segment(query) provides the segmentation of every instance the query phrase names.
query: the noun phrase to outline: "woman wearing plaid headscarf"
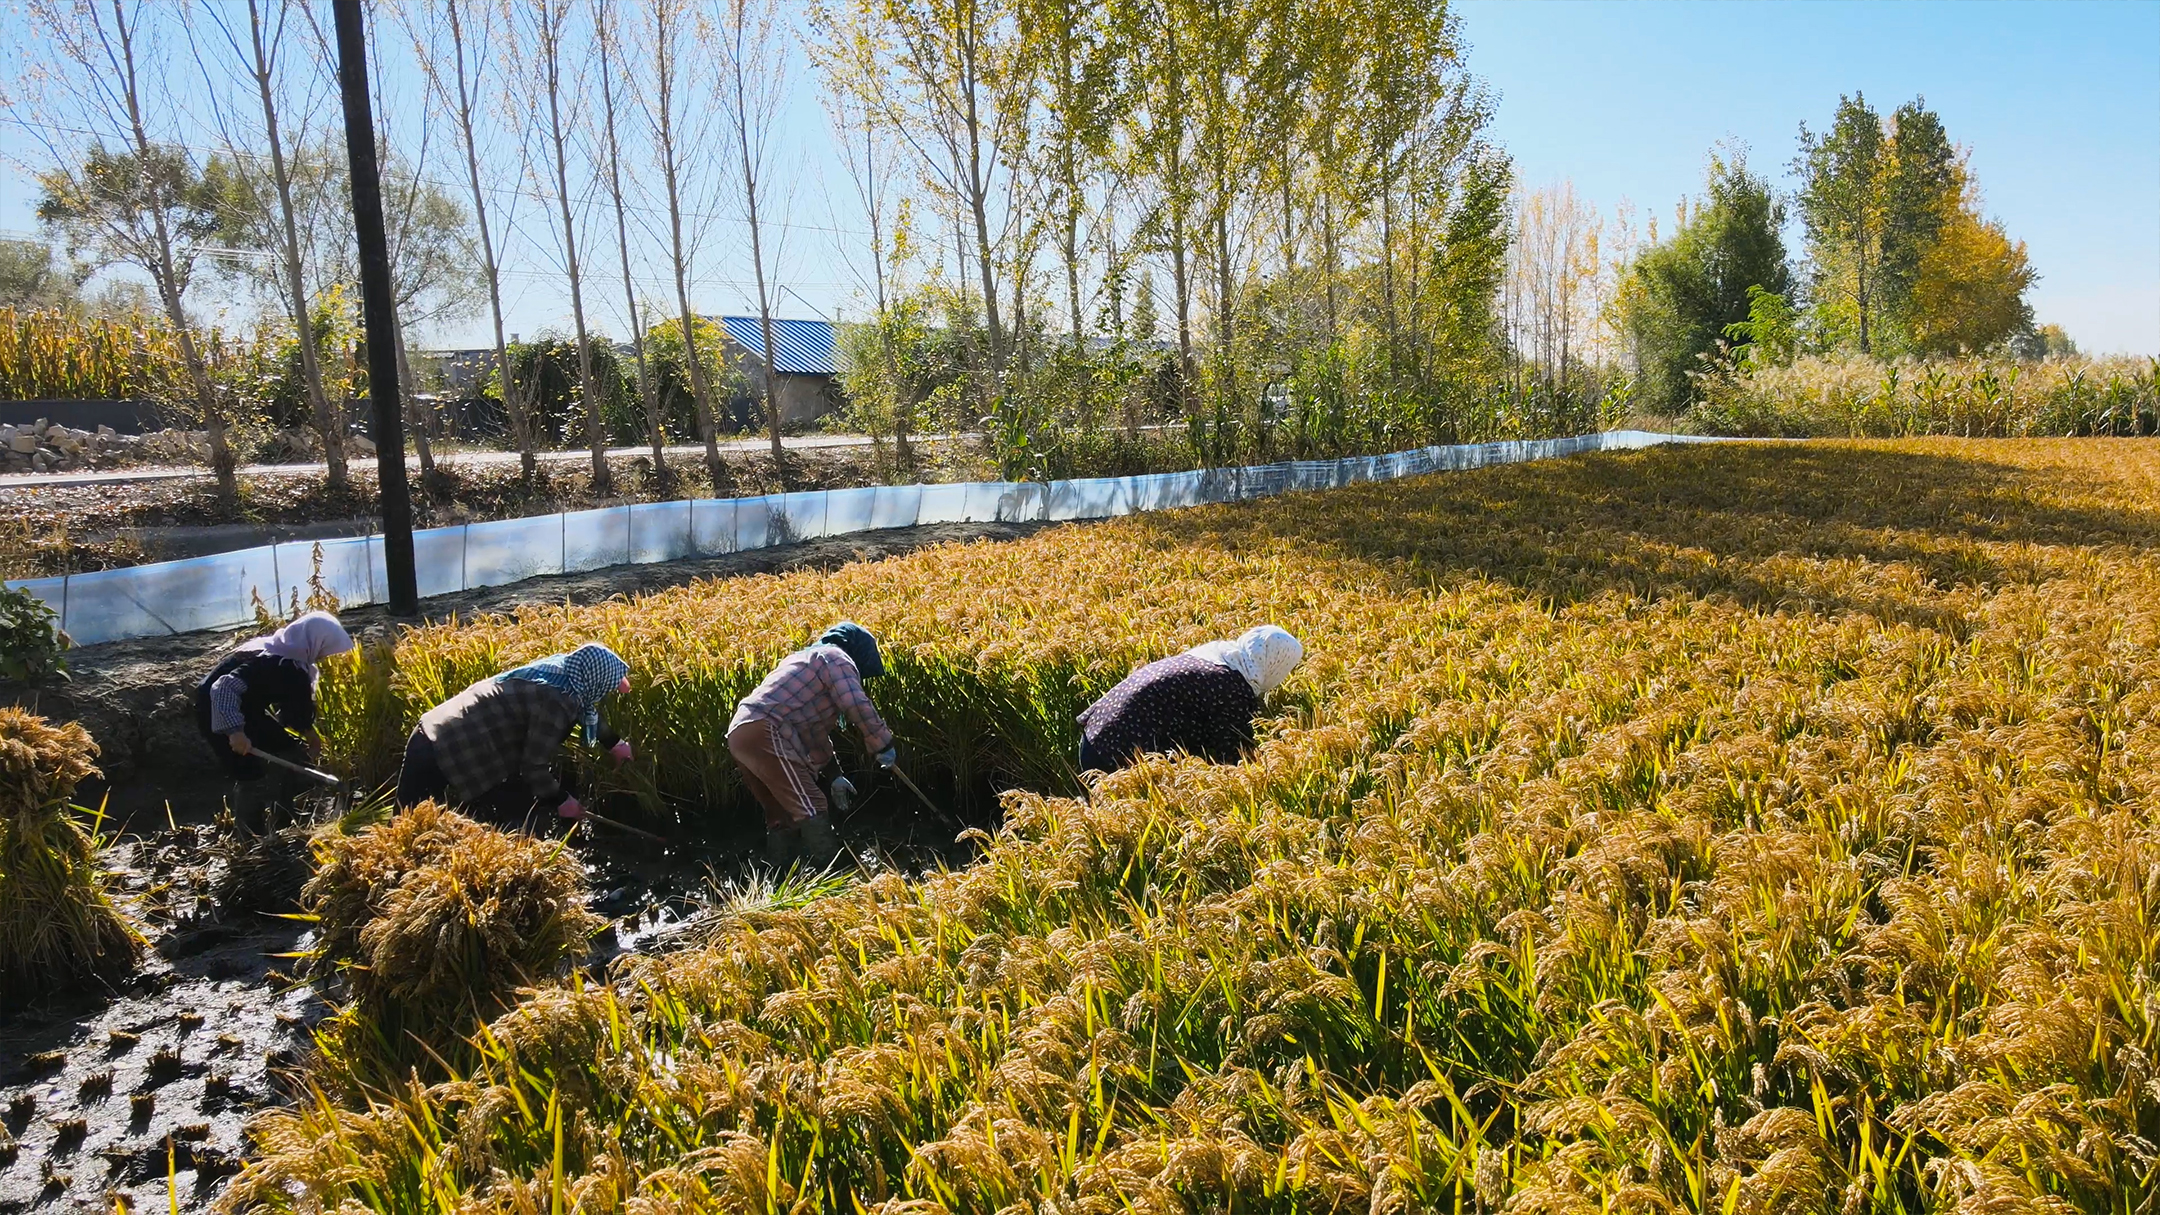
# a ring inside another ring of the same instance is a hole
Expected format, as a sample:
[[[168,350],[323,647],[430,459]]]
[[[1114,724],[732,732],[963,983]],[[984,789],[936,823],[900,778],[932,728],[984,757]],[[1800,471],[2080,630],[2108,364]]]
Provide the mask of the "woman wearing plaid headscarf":
[[[396,798],[402,808],[428,799],[451,804],[486,817],[522,823],[536,808],[569,820],[583,817],[583,806],[555,775],[554,760],[561,746],[581,724],[587,744],[606,748],[619,763],[632,758],[631,744],[602,728],[598,706],[608,694],[629,690],[628,664],[603,644],[587,644],[569,653],[550,656],[478,682],[426,713],[408,740]]]

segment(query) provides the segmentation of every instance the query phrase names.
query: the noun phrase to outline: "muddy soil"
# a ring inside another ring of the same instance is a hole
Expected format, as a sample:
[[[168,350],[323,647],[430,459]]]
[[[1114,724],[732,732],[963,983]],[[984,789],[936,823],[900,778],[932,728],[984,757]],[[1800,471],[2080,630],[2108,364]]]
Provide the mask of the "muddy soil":
[[[286,1072],[298,1062],[324,1009],[310,990],[277,972],[295,963],[276,957],[302,944],[302,926],[264,913],[223,911],[209,895],[226,857],[211,828],[186,826],[121,841],[110,852],[123,900],[149,929],[152,946],[143,969],[116,989],[53,998],[0,1019],[0,1094],[5,1133],[0,1135],[0,1212],[151,1210],[204,1208],[241,1164],[246,1120],[255,1112],[287,1099]]]
[[[243,634],[209,632],[111,643],[69,651],[70,680],[36,687],[0,681],[0,703],[18,705],[53,719],[81,721],[101,747],[102,781],[86,781],[80,792],[86,806],[104,799],[109,820],[118,831],[165,825],[168,810],[179,822],[202,822],[218,806],[224,787],[193,724],[192,695],[196,683]],[[545,577],[423,601],[423,620],[508,611],[527,603],[593,602],[613,596],[647,593],[703,579],[803,569],[829,569],[854,561],[873,560],[950,542],[1012,539],[1040,530],[1043,524],[954,524],[874,531],[694,561],[614,567],[579,574]],[[364,641],[387,634],[396,623],[383,607],[353,608],[341,614],[348,627]]]
[[[294,977],[310,938],[305,926],[280,916],[297,908],[307,828],[245,847],[222,825],[180,826],[122,840],[108,854],[123,902],[146,928],[152,944],[144,969],[116,986],[50,998],[0,1017],[0,1215],[29,1212],[206,1211],[247,1155],[250,1118],[305,1096],[299,1070],[318,1023],[333,1012],[332,999]],[[732,906],[774,897],[757,836],[721,827],[662,846],[592,824],[569,833],[586,862],[591,908],[612,922],[595,940],[583,968],[598,980],[625,954],[687,947]],[[916,874],[969,859],[948,818],[934,815],[890,790],[876,790],[838,825],[847,854],[838,869]]]
[[[304,925],[286,919],[305,874],[305,828],[245,849],[219,819],[222,791],[194,732],[188,703],[195,680],[237,636],[199,634],[88,647],[71,655],[74,681],[44,690],[0,684],[0,696],[49,716],[83,721],[104,748],[105,785],[80,789],[86,804],[105,797],[119,894],[152,940],[144,969],[115,987],[52,997],[0,1016],[0,1215],[21,1211],[204,1210],[241,1166],[249,1117],[295,1098],[293,1075],[330,1003],[293,974],[308,940]],[[676,827],[666,844],[603,825],[584,823],[570,832],[586,859],[592,909],[612,919],[586,963],[596,976],[622,954],[688,945],[729,904],[772,897],[756,818],[711,814]],[[835,566],[955,541],[1016,539],[1044,525],[949,525],[876,532],[696,562],[615,568],[444,597],[423,604],[425,619],[654,591],[697,579]],[[973,846],[956,838],[965,826],[987,826],[988,791],[929,787],[929,806],[897,784],[861,772],[862,799],[837,823],[848,861],[863,870],[911,873],[967,862]],[[343,614],[356,633],[378,635],[398,624],[378,607]],[[311,812],[325,818],[338,808],[325,798]]]

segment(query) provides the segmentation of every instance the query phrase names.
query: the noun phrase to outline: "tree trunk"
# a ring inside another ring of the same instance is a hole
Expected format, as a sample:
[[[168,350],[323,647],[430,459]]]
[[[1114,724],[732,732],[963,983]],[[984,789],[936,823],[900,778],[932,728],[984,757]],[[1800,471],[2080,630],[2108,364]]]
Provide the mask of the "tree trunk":
[[[591,348],[582,299],[581,273],[574,222],[568,195],[566,143],[560,108],[560,23],[564,13],[546,0],[538,8],[549,113],[550,133],[568,280],[577,345],[580,392],[588,444],[591,454],[591,485],[595,497],[605,497],[612,493],[601,414],[603,404],[594,380]]]
[[[1226,406],[1234,410],[1242,409],[1235,351],[1234,304],[1234,276],[1228,230],[1227,195],[1219,194],[1214,217],[1216,248],[1218,302],[1217,337],[1224,378],[1222,391]]]
[[[704,444],[708,471],[716,496],[729,485],[729,478],[717,446],[716,425],[706,373],[698,347],[696,317],[691,307],[687,290],[687,269],[683,246],[677,170],[672,158],[672,142],[669,136],[662,135],[668,161],[664,171],[669,205],[672,258],[678,308],[688,372],[692,385],[697,421]]]
[[[422,415],[415,381],[408,355],[403,322],[399,322],[394,332],[395,347],[402,404],[414,441],[421,472],[423,491],[427,489],[435,474],[435,464],[432,452],[432,439],[429,432],[429,420]]]
[[[989,333],[993,396],[1001,392],[1006,343],[1001,324],[987,209],[988,184],[982,162],[982,132],[978,103],[979,81],[978,65],[972,59],[975,39],[965,42],[967,58],[962,62],[960,84],[965,100],[964,122],[968,147],[967,203],[972,213],[977,260]]]
[[[690,305],[687,287],[688,267],[684,244],[680,200],[680,166],[678,162],[672,110],[675,69],[675,34],[664,24],[672,18],[668,4],[662,3],[655,12],[662,25],[656,34],[652,69],[660,102],[658,114],[658,148],[667,196],[670,227],[670,252],[688,373],[692,386],[697,421],[705,447],[708,470],[714,494],[722,494],[730,481],[717,446],[716,425],[709,387],[697,342],[696,317]]]
[[[192,334],[182,302],[178,269],[174,259],[172,236],[165,218],[165,205],[154,174],[146,173],[155,247],[151,269],[161,301],[174,329],[204,420],[220,497],[229,504],[238,500],[235,460],[228,441],[223,411],[204,360]],[[142,118],[134,49],[134,36],[115,0],[114,9],[122,56],[124,99],[138,162],[146,167],[152,163],[152,150]]]
[[[532,429],[525,402],[517,390],[513,368],[508,357],[501,296],[500,273],[487,212],[486,197],[480,175],[473,119],[474,102],[467,79],[463,31],[457,0],[446,0],[457,76],[458,98],[456,113],[464,151],[482,257],[482,268],[488,291],[495,349],[512,436],[520,452],[522,477],[529,491],[536,479],[537,465]]]
[[[782,405],[778,389],[777,352],[763,250],[760,216],[760,184],[749,138],[752,119],[747,108],[747,91],[743,77],[745,69],[738,50],[732,63],[736,98],[736,130],[763,341],[762,373],[771,455],[777,474],[784,468]]]
[[[630,326],[637,386],[647,425],[655,477],[664,491],[669,479],[665,453],[664,420],[649,370],[644,341],[644,317],[636,296],[631,260],[628,248],[626,208],[620,172],[620,149],[612,86],[614,35],[610,22],[611,6],[603,0],[596,13],[604,113],[604,129],[608,153],[609,189],[615,215],[627,322]]]
[[[350,486],[341,409],[333,406],[324,388],[303,272],[289,174],[284,156],[278,110],[272,90],[270,48],[265,39],[258,0],[247,0],[253,58],[251,72],[257,85],[280,214],[281,251],[290,311],[300,355],[304,384],[323,447],[327,471],[327,488],[334,493],[343,493]]]

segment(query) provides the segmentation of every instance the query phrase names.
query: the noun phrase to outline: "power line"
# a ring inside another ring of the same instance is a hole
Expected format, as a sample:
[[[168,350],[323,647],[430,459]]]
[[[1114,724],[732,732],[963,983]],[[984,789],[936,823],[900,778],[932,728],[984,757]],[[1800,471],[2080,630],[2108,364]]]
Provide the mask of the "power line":
[[[868,238],[872,235],[868,230],[760,218],[760,227],[816,232],[829,235]],[[554,194],[483,182],[480,190],[498,198],[520,199],[543,205],[558,201]],[[102,138],[99,133],[85,129],[24,119],[13,115],[0,115],[0,121],[31,130],[75,135],[93,139]],[[178,148],[201,155],[242,155],[255,160],[267,159],[267,154],[224,147],[209,147],[180,140],[156,140],[162,146]],[[738,224],[747,227],[747,220],[729,213],[685,210],[681,213],[685,220]],[[448,192],[463,193],[472,190],[469,182],[451,181],[416,173],[412,179]],[[595,192],[571,195],[571,201],[580,208],[614,204],[611,195]],[[624,200],[623,209],[650,218],[661,218],[665,213],[663,208]]]

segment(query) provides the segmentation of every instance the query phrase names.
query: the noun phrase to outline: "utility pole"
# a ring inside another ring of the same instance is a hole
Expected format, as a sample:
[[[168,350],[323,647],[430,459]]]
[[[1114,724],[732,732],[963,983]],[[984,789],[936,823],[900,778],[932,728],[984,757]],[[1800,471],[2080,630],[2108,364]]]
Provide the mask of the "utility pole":
[[[376,445],[390,614],[411,618],[419,614],[411,516],[398,381],[396,319],[367,76],[366,43],[361,0],[333,0],[340,81],[360,269],[374,440]]]

